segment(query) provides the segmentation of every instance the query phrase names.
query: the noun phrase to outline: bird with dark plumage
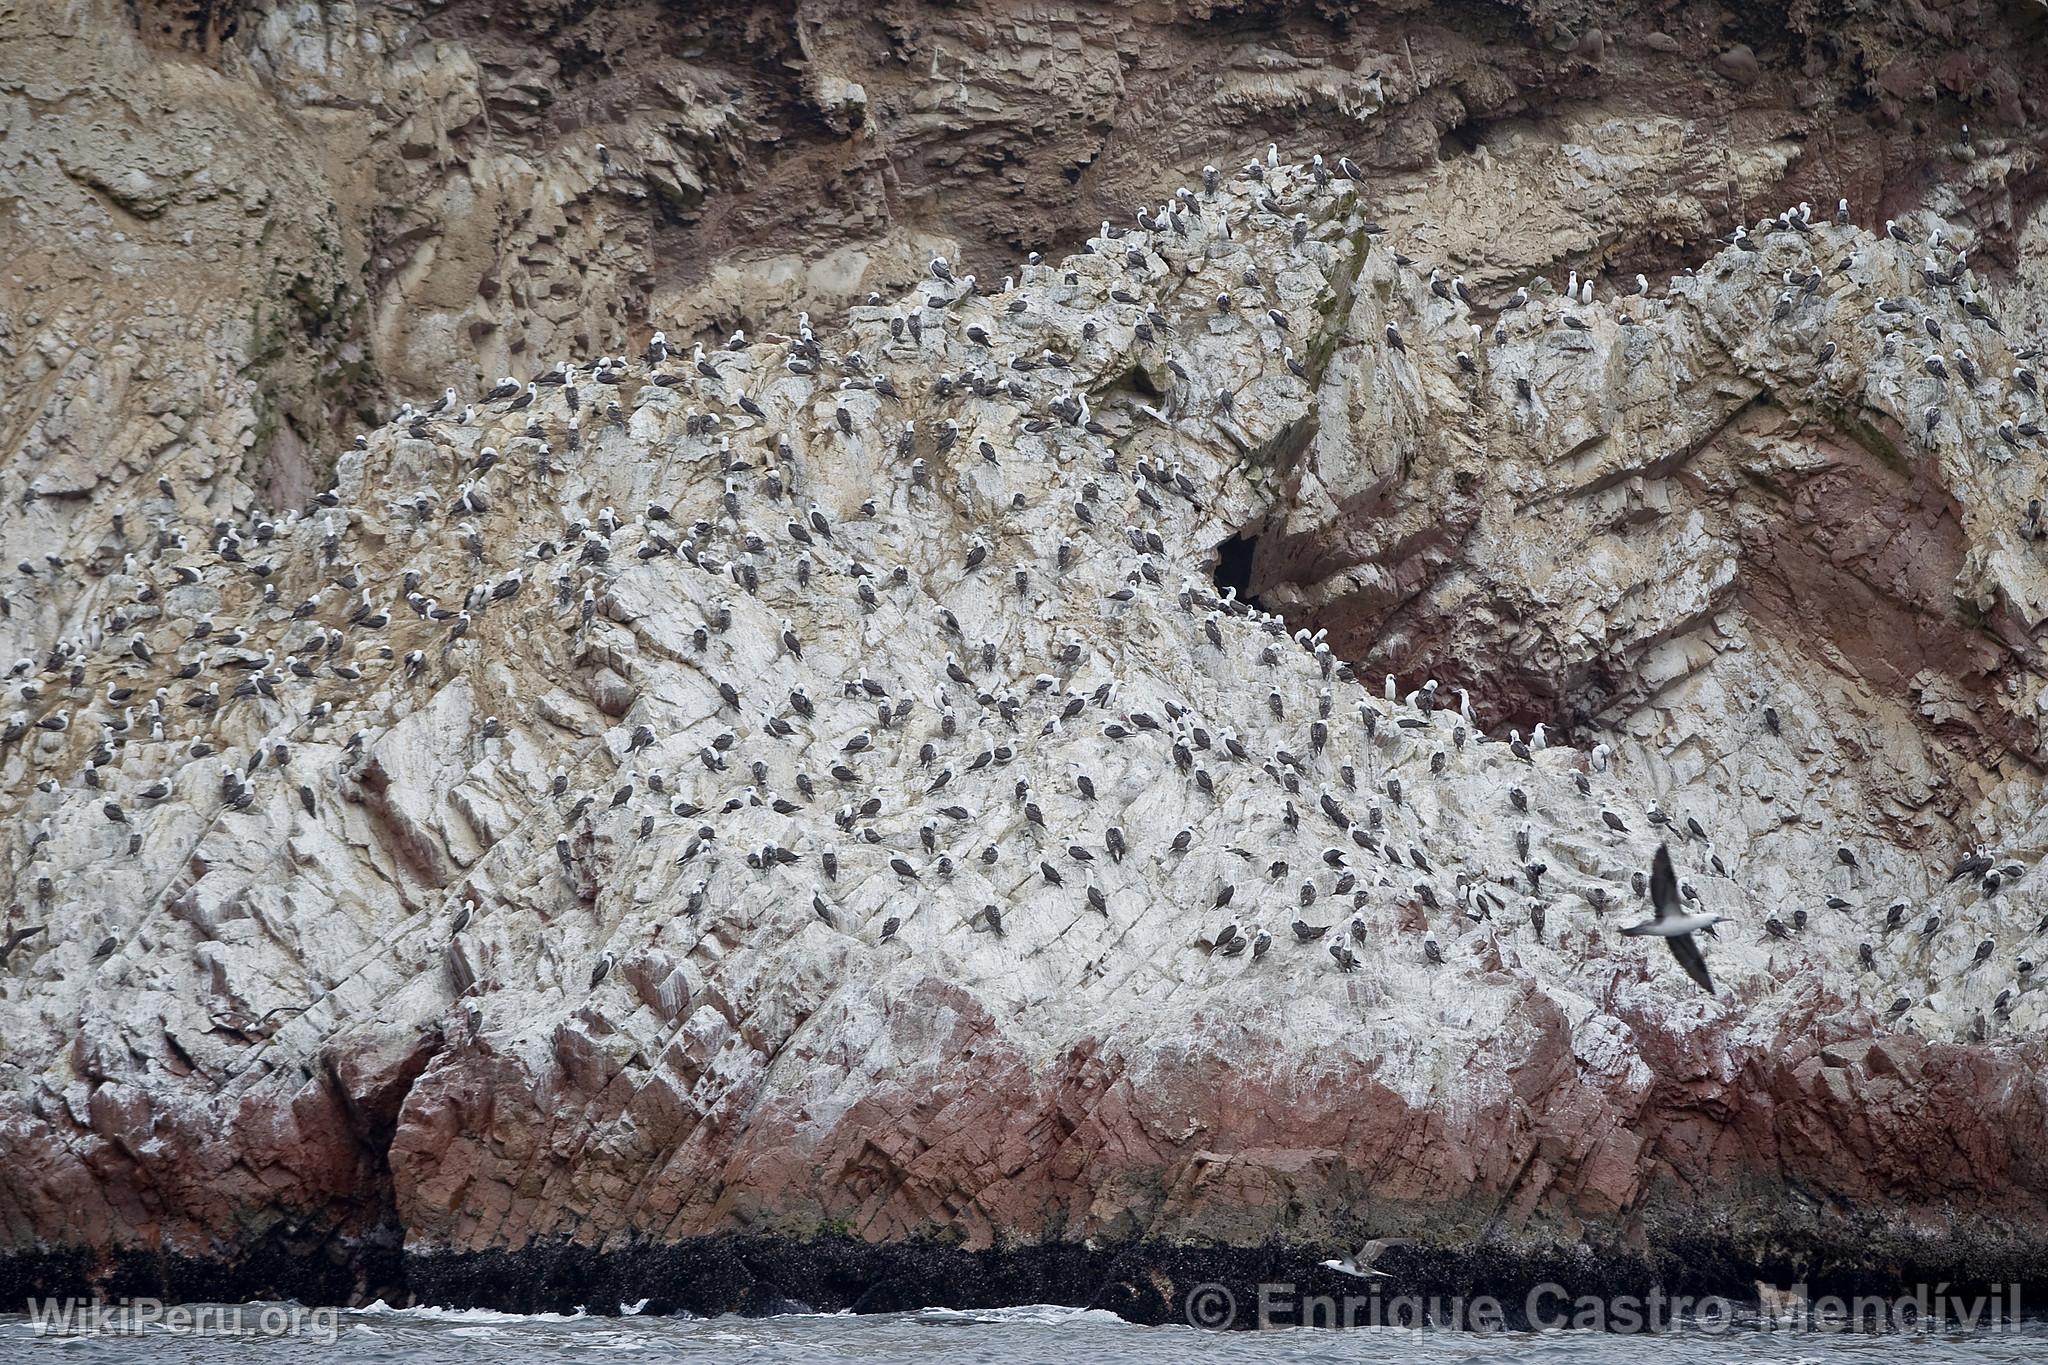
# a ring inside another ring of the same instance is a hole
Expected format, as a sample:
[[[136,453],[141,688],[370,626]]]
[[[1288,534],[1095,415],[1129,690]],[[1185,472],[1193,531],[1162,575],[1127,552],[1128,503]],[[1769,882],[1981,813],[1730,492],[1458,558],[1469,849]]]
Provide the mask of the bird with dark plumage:
[[[1652,862],[1649,891],[1656,912],[1653,920],[1624,927],[1621,932],[1629,936],[1652,936],[1664,939],[1678,963],[1691,979],[1710,994],[1715,992],[1702,955],[1692,936],[1696,931],[1708,930],[1725,920],[1725,916],[1709,912],[1688,914],[1682,911],[1677,881],[1667,846],[1661,844]]]

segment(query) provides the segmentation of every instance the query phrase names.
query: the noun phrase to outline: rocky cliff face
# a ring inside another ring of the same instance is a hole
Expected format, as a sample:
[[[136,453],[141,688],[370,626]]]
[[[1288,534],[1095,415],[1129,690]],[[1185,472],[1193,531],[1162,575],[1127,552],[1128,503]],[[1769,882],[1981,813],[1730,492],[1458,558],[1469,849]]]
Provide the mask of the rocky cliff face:
[[[2043,622],[2040,170],[2044,16],[2031,4],[1834,13],[1414,5],[1345,16],[1181,6],[809,6],[668,14],[661,6],[138,6],[6,7],[8,255],[0,287],[8,654],[0,1049],[0,1243],[13,1284],[601,1302],[614,1288],[694,1307],[1071,1296],[1164,1316],[1181,1280],[1291,1267],[1373,1233],[1420,1238],[1404,1276],[1499,1284],[1565,1264],[1595,1278],[2040,1279],[2048,1257],[2041,1030]],[[1655,940],[1622,938],[1665,841],[1693,906],[1730,917],[1703,947],[1719,993],[1699,993]]]

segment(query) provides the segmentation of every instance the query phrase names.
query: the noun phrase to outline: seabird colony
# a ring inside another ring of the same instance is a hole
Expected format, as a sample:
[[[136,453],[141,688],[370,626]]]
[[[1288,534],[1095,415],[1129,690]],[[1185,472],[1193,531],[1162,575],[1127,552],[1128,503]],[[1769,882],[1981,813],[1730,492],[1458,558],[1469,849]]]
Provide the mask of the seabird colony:
[[[904,297],[869,296],[842,324],[680,348],[656,331],[641,355],[559,359],[467,398],[452,389],[355,441],[310,507],[273,516],[218,517],[168,480],[106,528],[120,565],[88,587],[89,609],[8,672],[4,745],[15,914],[4,942],[15,963],[94,928],[93,961],[133,951],[142,917],[189,894],[211,829],[256,817],[362,831],[345,813],[385,790],[379,742],[459,679],[476,699],[462,762],[501,776],[560,752],[471,866],[426,879],[438,894],[412,921],[451,944],[490,915],[489,881],[522,857],[554,878],[553,896],[602,920],[605,887],[629,872],[685,946],[737,918],[753,933],[824,933],[932,952],[951,934],[1009,937],[1028,955],[1061,936],[1095,934],[1103,973],[1134,922],[1166,915],[1213,970],[1260,971],[1296,954],[1346,974],[1368,957],[1456,966],[1511,939],[1592,952],[1607,911],[1649,899],[1685,973],[1712,990],[1692,930],[1796,938],[1808,911],[1754,915],[1699,820],[1633,801],[1604,744],[1585,750],[1480,724],[1487,703],[1429,680],[1363,686],[1327,642],[1188,571],[1258,505],[1263,445],[1301,412],[1346,320],[1343,282],[1384,237],[1359,204],[1362,173],[1345,158],[1286,166],[1273,157],[1179,190],[1058,265],[1033,256],[997,288],[941,258]],[[1910,353],[1931,445],[1959,388],[2005,412],[1992,462],[2038,451],[2041,408],[2032,350],[2006,350],[1959,253],[1892,222],[1878,240],[1801,207],[1738,232],[1717,265],[1770,295],[1770,326],[1796,326],[1816,294],[1864,290],[1858,258],[1914,252],[1913,289],[1870,301],[1888,354]],[[1513,336],[1582,333],[1603,308],[1635,327],[1649,284],[1602,304],[1590,279],[1515,291],[1483,327],[1464,278],[1393,253],[1396,302],[1372,348],[1380,384],[1412,389],[1418,350],[1450,352],[1473,401],[1531,402],[1527,378],[1492,374],[1492,350]],[[1920,926],[1858,895],[1814,912],[1856,916],[1863,968],[1889,982],[1938,972],[1941,915]],[[92,927],[47,923],[55,885],[90,866],[135,894]],[[1966,947],[1964,970],[1998,977],[1997,1014],[2030,983],[2032,926]],[[539,692],[602,674],[604,721],[585,735]],[[591,925],[577,981],[593,992],[616,980],[615,917]],[[1987,849],[1958,862],[1955,879],[1989,897],[2029,869]],[[23,563],[16,589],[33,603],[69,565]],[[682,851],[648,868],[631,851],[660,831]],[[1493,811],[1464,808],[1470,790],[1497,793]],[[1748,264],[1768,243],[1781,272]]]

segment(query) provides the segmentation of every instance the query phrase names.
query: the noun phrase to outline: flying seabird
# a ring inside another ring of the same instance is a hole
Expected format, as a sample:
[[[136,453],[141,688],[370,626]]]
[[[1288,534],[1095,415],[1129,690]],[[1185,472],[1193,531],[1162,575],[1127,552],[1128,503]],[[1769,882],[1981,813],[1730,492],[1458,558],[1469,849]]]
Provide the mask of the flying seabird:
[[[1368,1241],[1352,1256],[1320,1262],[1323,1267],[1357,1278],[1385,1278],[1389,1273],[1375,1268],[1379,1258],[1390,1249],[1411,1245],[1410,1239],[1394,1238],[1381,1238]]]
[[[1725,916],[1707,912],[1688,914],[1682,912],[1677,883],[1667,846],[1661,844],[1652,865],[1649,891],[1656,912],[1654,920],[1624,927],[1620,932],[1629,936],[1649,935],[1664,938],[1677,961],[1692,980],[1711,995],[1715,993],[1702,955],[1692,936],[1695,930],[1706,929],[1724,920]]]

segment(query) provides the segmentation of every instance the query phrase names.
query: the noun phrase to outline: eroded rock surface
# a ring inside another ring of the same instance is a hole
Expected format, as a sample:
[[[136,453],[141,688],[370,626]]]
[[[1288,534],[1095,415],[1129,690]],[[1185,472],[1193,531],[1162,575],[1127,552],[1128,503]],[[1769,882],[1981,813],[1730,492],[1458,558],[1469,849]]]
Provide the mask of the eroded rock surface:
[[[1871,152],[1848,225],[1832,222],[1850,160],[1810,164],[1801,141],[1851,115],[1823,57],[1687,68],[1721,98],[1689,114],[1646,102],[1721,29],[1692,24],[1664,46],[1502,13],[1523,48],[1446,13],[1287,41],[1114,7],[982,47],[935,102],[972,7],[797,16],[798,105],[771,24],[687,41],[613,6],[600,17],[209,9],[198,61],[164,61],[148,26],[113,43],[137,133],[97,141],[61,127],[11,169],[49,225],[102,205],[100,250],[41,236],[7,288],[55,292],[18,318],[3,537],[19,557],[4,749],[8,939],[0,1014],[0,1233],[18,1280],[205,1283],[331,1296],[449,1282],[465,1257],[617,1253],[733,1237],[959,1250],[1336,1247],[1401,1232],[1448,1256],[1694,1257],[1728,1281],[1779,1267],[1883,1284],[1914,1266],[2036,1278],[2043,1268],[2042,896],[2042,408],[2030,350],[2041,273],[2025,89],[1998,43],[1976,45],[1970,142],[1932,129],[1897,56],[1851,145],[1941,161],[1923,206],[1885,205],[1895,167]],[[1007,217],[1044,182],[983,164],[1027,126],[1033,148],[1088,141],[1081,189],[1148,200],[1143,227]],[[1702,996],[1656,943],[1616,933],[1647,910],[1637,879],[1666,840],[1696,901],[1732,919],[1704,948],[1720,994]],[[1144,105],[1115,45],[1151,25],[1238,75]],[[1581,302],[1532,271],[1679,260],[1698,267]],[[868,215],[825,230],[792,167],[878,182]],[[1270,168],[1252,126],[1325,132],[1337,116],[1367,132]],[[413,402],[356,442],[323,424],[401,381]],[[753,340],[643,356],[647,309],[676,336],[742,322]],[[219,269],[181,310],[149,271],[197,253]],[[60,55],[98,14],[9,17]],[[1026,234],[1083,248],[1006,268],[977,254]],[[281,342],[243,309],[284,296],[318,301]],[[254,128],[332,141],[323,163],[266,157]],[[1444,153],[1459,108],[1532,115]],[[1224,107],[1231,144],[1144,155]],[[842,310],[838,298],[922,272],[935,246],[954,267]],[[1258,607],[1218,597],[1219,546],[1229,553]],[[1998,42],[2040,52],[2039,21],[2021,15]],[[327,265],[283,283],[273,265],[317,248]],[[488,157],[497,207],[465,209]],[[153,100],[217,127],[147,117]]]

